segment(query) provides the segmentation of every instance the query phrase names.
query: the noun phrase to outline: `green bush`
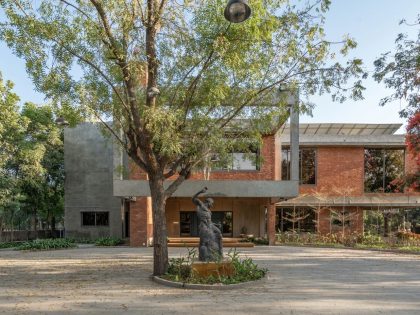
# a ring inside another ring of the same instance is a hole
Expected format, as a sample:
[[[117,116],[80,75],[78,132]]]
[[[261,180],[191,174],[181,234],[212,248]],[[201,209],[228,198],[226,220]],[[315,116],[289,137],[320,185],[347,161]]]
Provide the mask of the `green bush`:
[[[251,258],[240,259],[237,250],[231,250],[229,251],[227,260],[231,262],[235,271],[233,275],[229,276],[220,276],[198,277],[194,276],[191,265],[197,254],[196,249],[188,250],[188,255],[185,257],[170,259],[170,262],[168,270],[164,277],[165,278],[172,281],[195,284],[232,284],[251,281],[258,280],[264,277],[268,269],[259,268],[257,264],[255,264]]]
[[[8,248],[12,248],[16,247],[21,244],[23,243],[19,241],[15,242],[0,242],[0,249]]]
[[[249,243],[254,243],[256,245],[267,245],[269,244],[268,239],[261,237],[248,237],[241,239],[240,242]]]
[[[380,245],[384,245],[384,242],[381,236],[373,234],[369,232],[362,234],[361,236],[360,234],[360,238],[359,238],[357,243],[365,245],[375,246]]]
[[[123,243],[123,240],[119,238],[111,237],[103,237],[96,240],[95,243],[96,246],[115,246],[119,245]]]
[[[82,244],[95,244],[95,240],[94,239],[84,238],[67,238],[71,241],[75,243]]]
[[[56,238],[58,239],[39,239],[31,241],[24,242],[17,246],[16,249],[19,250],[48,250],[55,249],[68,248],[72,248],[76,247],[76,244],[72,241],[68,239],[60,238]]]

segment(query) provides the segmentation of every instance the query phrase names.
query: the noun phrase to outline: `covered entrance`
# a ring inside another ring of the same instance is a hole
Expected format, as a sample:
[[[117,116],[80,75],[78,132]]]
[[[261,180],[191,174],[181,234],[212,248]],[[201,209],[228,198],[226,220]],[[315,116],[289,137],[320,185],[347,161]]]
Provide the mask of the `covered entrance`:
[[[197,215],[195,211],[180,211],[180,237],[198,237],[198,220]],[[213,211],[212,214],[212,220],[219,228],[221,230],[224,237],[233,237],[233,215],[232,211]]]

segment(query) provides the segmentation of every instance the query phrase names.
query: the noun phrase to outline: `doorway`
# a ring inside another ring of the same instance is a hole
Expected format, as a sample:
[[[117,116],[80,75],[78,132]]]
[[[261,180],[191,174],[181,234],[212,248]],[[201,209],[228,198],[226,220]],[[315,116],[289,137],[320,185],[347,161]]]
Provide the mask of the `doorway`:
[[[198,223],[199,225],[197,214],[195,211],[180,211],[180,237],[198,237]],[[232,211],[216,211],[212,213],[212,222],[221,229],[223,237],[232,237],[233,233],[233,215]]]

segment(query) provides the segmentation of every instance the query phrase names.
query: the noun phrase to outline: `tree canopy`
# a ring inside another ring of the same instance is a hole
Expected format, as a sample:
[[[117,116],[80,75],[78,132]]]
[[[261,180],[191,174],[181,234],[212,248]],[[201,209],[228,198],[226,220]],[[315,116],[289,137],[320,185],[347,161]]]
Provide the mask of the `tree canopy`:
[[[155,274],[162,274],[167,267],[166,228],[164,209],[166,200],[202,161],[210,153],[225,154],[234,144],[260,141],[262,134],[271,132],[286,120],[288,113],[285,100],[278,96],[279,84],[286,84],[289,89],[300,90],[300,110],[311,109],[306,96],[328,92],[337,100],[342,101],[347,97],[362,99],[361,78],[365,76],[360,59],[352,59],[342,64],[335,61],[336,54],[345,54],[357,44],[348,36],[337,42],[327,39],[323,26],[330,0],[318,0],[292,3],[284,0],[255,0],[251,3],[252,17],[242,24],[232,24],[223,19],[225,0],[188,1],[158,0],[127,1],[123,0],[45,0],[41,1],[19,0],[5,0],[0,3],[7,19],[0,26],[0,36],[17,55],[25,59],[27,70],[37,88],[56,104],[82,109],[85,115],[98,118],[138,166],[147,173],[152,194],[155,254]],[[176,179],[164,190],[163,182],[175,175]],[[248,121],[243,129],[243,119]]]
[[[412,39],[406,34],[400,33],[395,41],[396,45],[396,52],[393,54],[390,52],[385,53],[374,62],[375,68],[374,79],[379,82],[384,82],[385,86],[394,90],[394,93],[381,99],[380,105],[384,105],[395,100],[406,100],[407,106],[400,111],[400,116],[406,118],[414,115],[420,111],[420,77],[419,73],[420,65],[420,29],[417,33],[417,38]],[[420,23],[420,13],[415,23],[409,26],[419,29]],[[400,24],[407,23],[403,19]]]
[[[406,139],[407,148],[410,158],[414,163],[414,169],[404,177],[403,184],[417,191],[420,189],[420,88],[420,28],[420,13],[414,24],[408,24],[404,19],[399,24],[407,24],[411,27],[418,27],[417,38],[411,39],[407,34],[401,33],[396,37],[396,51],[393,55],[389,52],[385,53],[374,62],[375,68],[374,79],[379,82],[384,82],[386,87],[393,89],[394,93],[382,99],[379,105],[384,105],[394,100],[405,100],[408,104],[399,112],[400,116],[408,119]]]
[[[25,103],[21,109],[19,105],[19,97],[12,91],[13,83],[9,81],[4,82],[0,77],[0,107],[2,115],[0,123],[0,229],[7,228],[12,229],[16,227],[25,228],[36,228],[38,220],[53,228],[54,220],[59,220],[63,214],[64,177],[62,132],[54,123],[53,108],[47,105],[39,106],[32,103]]]

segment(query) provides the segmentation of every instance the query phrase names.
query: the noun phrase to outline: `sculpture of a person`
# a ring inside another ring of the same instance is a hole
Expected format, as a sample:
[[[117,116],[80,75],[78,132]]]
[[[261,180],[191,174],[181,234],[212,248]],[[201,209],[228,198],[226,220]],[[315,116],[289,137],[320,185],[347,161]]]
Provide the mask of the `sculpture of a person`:
[[[197,215],[199,222],[198,229],[200,241],[199,246],[199,261],[218,261],[223,257],[222,234],[220,230],[211,220],[211,210],[210,210],[213,206],[214,202],[212,198],[207,198],[203,203],[198,197],[199,195],[207,191],[207,187],[203,187],[205,188],[195,194],[192,199],[193,203],[197,206]]]

